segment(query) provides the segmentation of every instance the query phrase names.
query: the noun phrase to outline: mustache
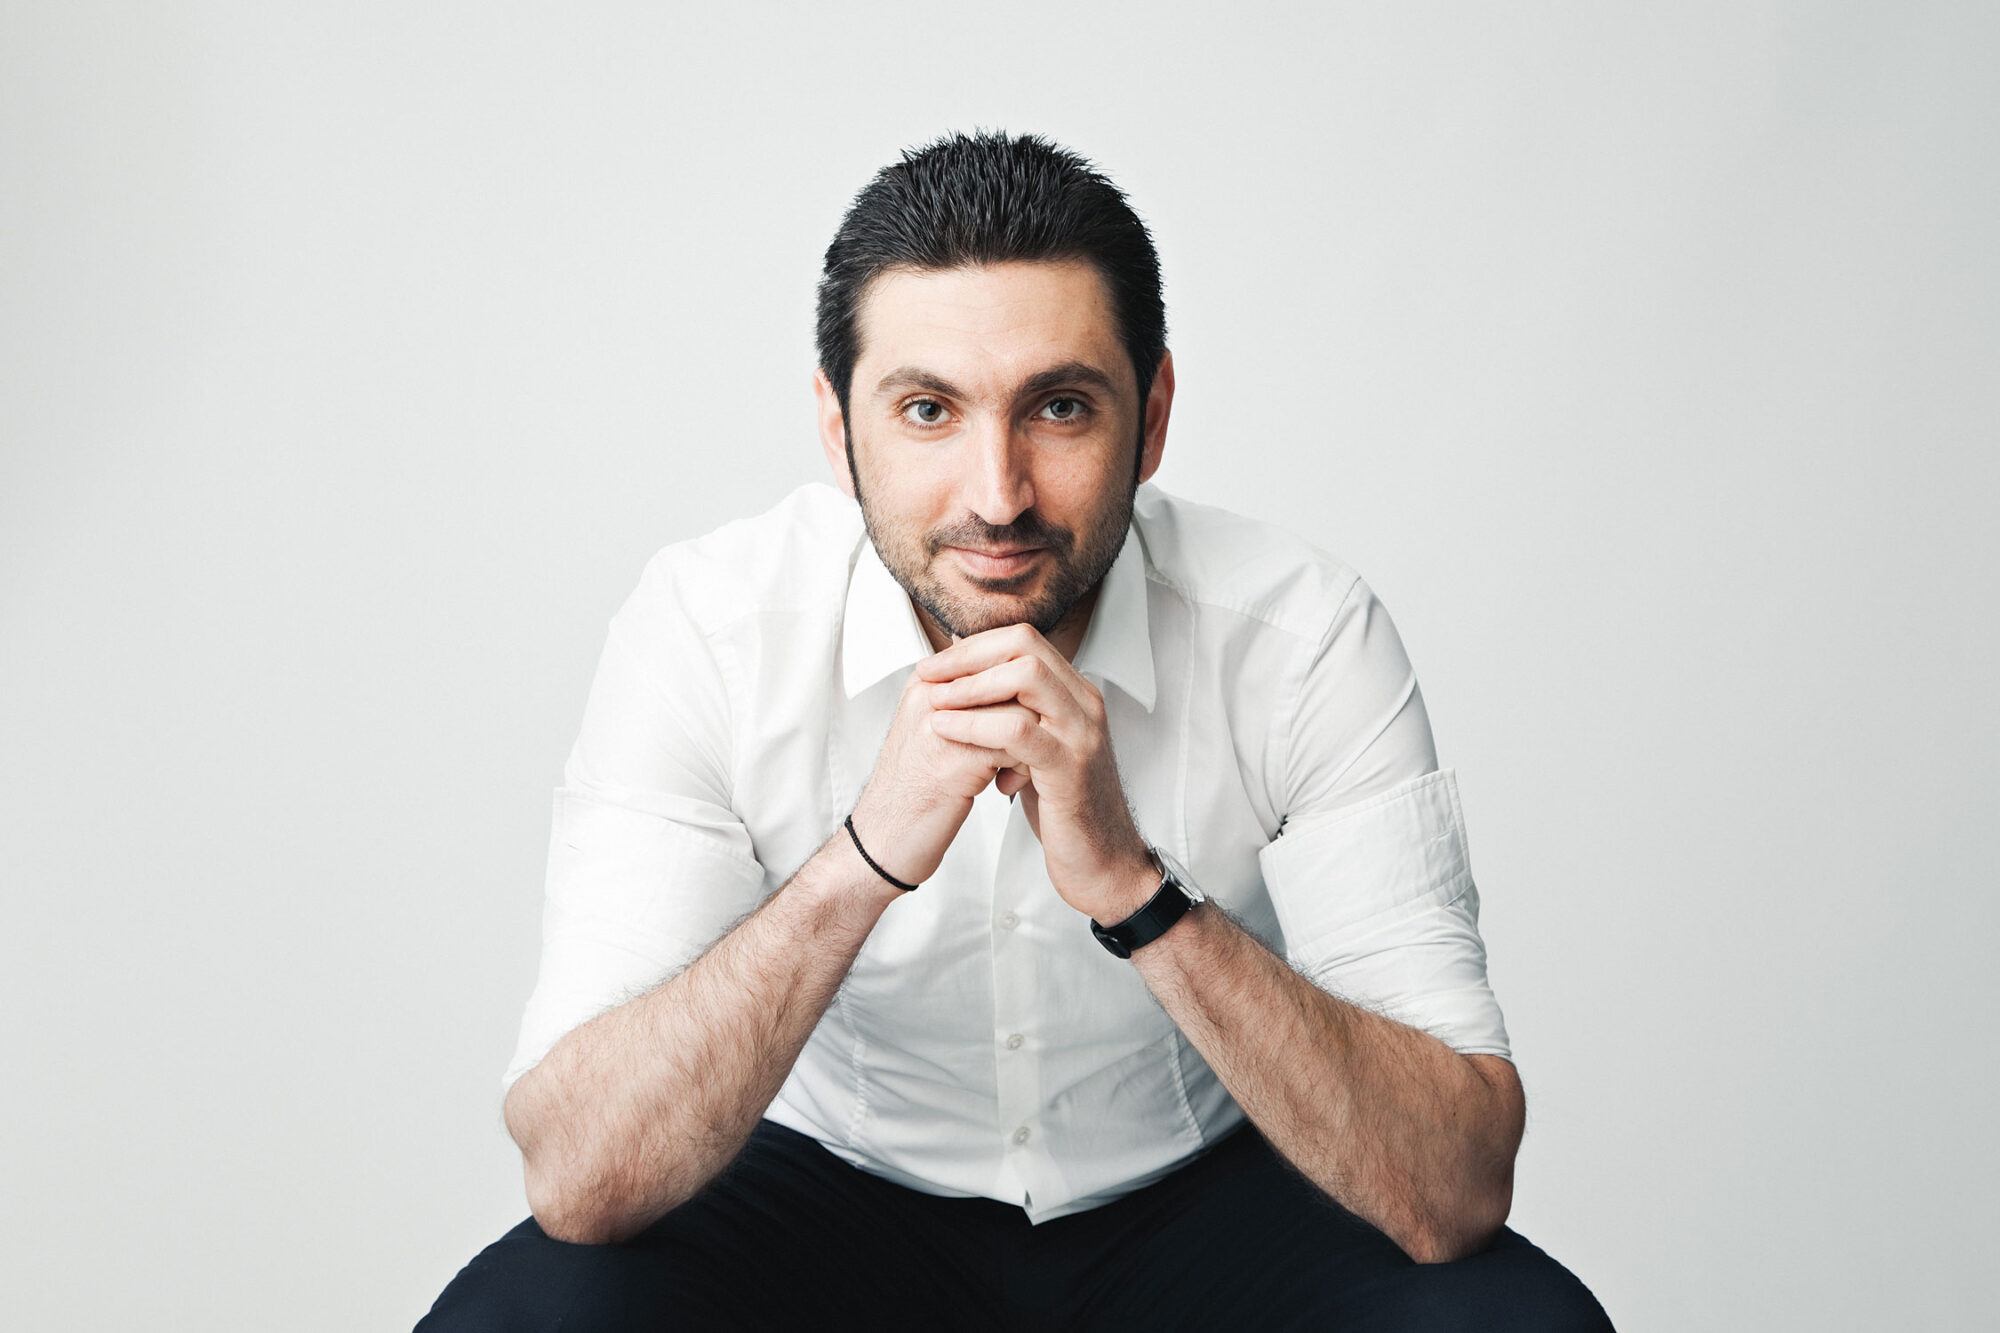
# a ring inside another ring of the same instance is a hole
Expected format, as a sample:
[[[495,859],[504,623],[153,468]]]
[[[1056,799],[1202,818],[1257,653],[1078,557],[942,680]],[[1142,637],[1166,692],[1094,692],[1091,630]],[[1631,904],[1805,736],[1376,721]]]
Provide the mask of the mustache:
[[[1007,525],[992,525],[973,515],[948,526],[931,531],[926,538],[927,550],[932,557],[947,546],[978,548],[1031,546],[1048,548],[1058,555],[1067,555],[1075,543],[1074,532],[1049,522],[1033,509],[1028,509]]]

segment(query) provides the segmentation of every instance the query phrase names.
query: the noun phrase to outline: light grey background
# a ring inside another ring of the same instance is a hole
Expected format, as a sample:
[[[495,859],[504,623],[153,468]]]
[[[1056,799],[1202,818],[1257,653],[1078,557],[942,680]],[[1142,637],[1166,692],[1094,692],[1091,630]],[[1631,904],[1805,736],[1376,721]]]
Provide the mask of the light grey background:
[[[1156,228],[1181,387],[1161,484],[1301,531],[1362,569],[1395,613],[1425,686],[1444,761],[1461,773],[1496,982],[1532,1099],[1514,1224],[1576,1269],[1626,1330],[1991,1328],[1993,1056],[1996,585],[2000,10],[1986,4],[740,7],[43,3],[0,10],[0,871],[4,879],[1,1309],[31,1328],[408,1328],[466,1259],[526,1213],[498,1087],[534,970],[548,807],[609,616],[654,548],[763,507],[823,470],[812,436],[810,310],[819,254],[852,191],[904,145],[973,125],[1046,132],[1103,162]]]

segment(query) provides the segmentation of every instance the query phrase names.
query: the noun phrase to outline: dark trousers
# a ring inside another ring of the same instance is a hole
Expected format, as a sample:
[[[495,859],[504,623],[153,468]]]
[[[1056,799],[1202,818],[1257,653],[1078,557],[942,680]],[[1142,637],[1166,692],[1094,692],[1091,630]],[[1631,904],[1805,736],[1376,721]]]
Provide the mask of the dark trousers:
[[[992,1329],[1169,1329],[1514,1330],[1602,1330],[1611,1325],[1590,1291],[1563,1267],[1510,1229],[1481,1254],[1443,1265],[1414,1265],[1388,1238],[1308,1185],[1248,1125],[1162,1181],[1098,1208],[1031,1227],[1020,1208],[984,1199],[947,1199],[915,1192],[851,1167],[805,1136],[766,1120],[731,1167],[700,1194],[625,1244],[589,1246],[551,1240],[531,1218],[471,1260],[440,1297],[418,1332],[533,1330],[542,1333],[653,1329]]]

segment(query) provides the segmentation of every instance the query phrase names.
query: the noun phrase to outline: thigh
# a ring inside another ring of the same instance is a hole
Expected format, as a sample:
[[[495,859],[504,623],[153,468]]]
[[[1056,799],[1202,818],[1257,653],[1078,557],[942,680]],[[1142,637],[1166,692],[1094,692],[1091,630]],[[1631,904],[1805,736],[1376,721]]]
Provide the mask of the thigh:
[[[1206,1328],[1273,1329],[1314,1326],[1309,1318],[1327,1290],[1358,1286],[1410,1263],[1383,1233],[1334,1203],[1290,1168],[1248,1125],[1187,1166],[1156,1184],[1078,1218],[1100,1234],[1094,1270],[1079,1290],[1084,1298],[1075,1312],[1074,1327],[1095,1329]]]
[[[1145,1190],[1079,1218],[1096,1228],[1094,1272],[1074,1317],[1074,1326],[1102,1329],[1185,1328],[1413,1330],[1606,1328],[1601,1311],[1580,1282],[1524,1239],[1506,1231],[1488,1253],[1447,1265],[1416,1265],[1380,1230],[1338,1205],[1293,1170],[1251,1127],[1246,1127],[1196,1162]]]
[[[576,1245],[551,1238],[529,1217],[472,1259],[455,1277],[417,1326],[418,1333],[548,1333],[560,1329],[593,1328],[639,1329],[673,1327],[682,1305],[672,1297],[675,1275],[625,1245]]]
[[[926,1198],[851,1168],[804,1135],[764,1121],[731,1167],[700,1194],[625,1243],[581,1246],[552,1239],[530,1218],[479,1255],[452,1281],[418,1329],[422,1333],[454,1333],[458,1330],[583,1333],[618,1330],[882,1327],[885,1322],[937,1327],[941,1311],[974,1301],[947,1239],[921,1220]]]

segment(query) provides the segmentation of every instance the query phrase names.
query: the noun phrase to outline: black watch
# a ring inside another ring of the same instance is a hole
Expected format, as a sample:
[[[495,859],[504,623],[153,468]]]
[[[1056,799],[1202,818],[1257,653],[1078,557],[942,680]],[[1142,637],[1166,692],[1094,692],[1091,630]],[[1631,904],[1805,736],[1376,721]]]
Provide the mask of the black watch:
[[[1184,871],[1161,850],[1148,847],[1149,854],[1162,873],[1161,884],[1146,904],[1119,924],[1107,927],[1091,919],[1092,933],[1107,951],[1120,958],[1128,958],[1138,949],[1158,939],[1196,904],[1205,901],[1205,897],[1188,882]]]

